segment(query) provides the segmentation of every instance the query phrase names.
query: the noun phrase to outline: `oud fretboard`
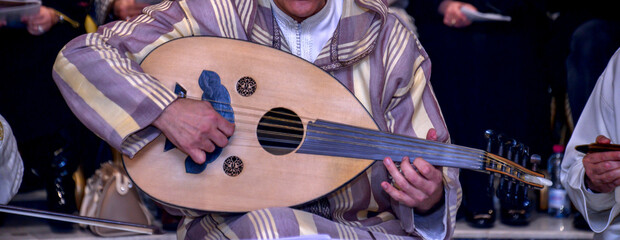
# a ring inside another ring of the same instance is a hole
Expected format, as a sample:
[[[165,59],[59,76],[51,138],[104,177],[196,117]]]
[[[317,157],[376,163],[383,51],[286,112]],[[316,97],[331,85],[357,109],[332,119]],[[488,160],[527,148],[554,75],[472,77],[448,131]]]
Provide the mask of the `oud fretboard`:
[[[345,157],[376,160],[382,160],[386,157],[390,157],[393,161],[401,161],[404,156],[408,156],[412,162],[416,157],[421,157],[433,165],[478,170],[484,170],[484,151],[476,149],[415,138],[362,128],[318,120],[317,121],[308,123],[306,135],[303,143],[297,152],[299,153]]]

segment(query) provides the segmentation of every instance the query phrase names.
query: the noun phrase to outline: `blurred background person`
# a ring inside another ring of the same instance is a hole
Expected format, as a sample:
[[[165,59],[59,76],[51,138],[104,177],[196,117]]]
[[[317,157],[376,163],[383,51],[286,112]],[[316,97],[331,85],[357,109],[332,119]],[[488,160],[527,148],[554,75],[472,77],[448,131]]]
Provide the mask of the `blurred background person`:
[[[5,22],[0,28],[0,53],[0,71],[3,75],[0,84],[0,112],[11,125],[25,167],[23,182],[19,192],[26,192],[42,188],[46,189],[48,210],[57,212],[72,213],[76,211],[75,183],[72,177],[80,162],[90,166],[84,168],[93,171],[98,167],[98,162],[94,160],[102,149],[109,149],[76,119],[64,101],[52,78],[52,67],[57,54],[68,41],[85,32],[83,24],[90,2],[86,0],[43,0],[42,5],[36,14],[24,17],[19,21]],[[73,225],[59,222],[51,222],[53,231],[70,231]],[[81,161],[87,157],[88,161]]]
[[[618,239],[620,235],[620,221],[617,217],[620,213],[620,207],[617,197],[618,191],[617,187],[620,186],[620,152],[616,151],[580,153],[576,150],[575,146],[594,143],[603,144],[618,143],[620,136],[620,111],[618,110],[620,102],[620,52],[617,51],[598,80],[590,97],[580,117],[569,143],[562,165],[561,180],[576,208],[580,211],[595,234],[594,239]]]
[[[550,38],[544,49],[545,65],[545,77],[549,80],[555,107],[552,122],[554,129],[554,138],[558,144],[566,145],[573,132],[574,124],[580,117],[586,103],[599,77],[613,54],[620,45],[620,16],[616,12],[614,2],[601,0],[589,1],[582,1],[570,0],[566,1],[548,0],[548,7],[552,23],[550,33]],[[580,212],[575,211],[574,226],[583,229],[590,229]],[[572,151],[573,149],[565,148]]]

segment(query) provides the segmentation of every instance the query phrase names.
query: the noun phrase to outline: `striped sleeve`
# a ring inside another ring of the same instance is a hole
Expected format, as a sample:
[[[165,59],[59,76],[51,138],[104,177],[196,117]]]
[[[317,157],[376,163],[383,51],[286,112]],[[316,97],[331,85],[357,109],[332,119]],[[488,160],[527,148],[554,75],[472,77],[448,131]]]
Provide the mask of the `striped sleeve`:
[[[53,77],[68,104],[76,116],[92,131],[125,154],[132,156],[147,143],[156,137],[160,132],[153,127],[148,127],[176,97],[173,92],[151,76],[143,72],[138,63],[155,47],[175,38],[192,35],[195,30],[185,16],[187,15],[182,6],[185,1],[165,1],[144,9],[143,14],[130,21],[119,21],[110,23],[100,28],[97,32],[80,36],[67,44],[58,55],[53,70]]]
[[[440,109],[430,83],[431,61],[412,31],[398,20],[394,20],[393,26],[384,32],[385,40],[381,46],[384,52],[382,62],[385,69],[385,81],[381,98],[384,115],[385,125],[390,132],[424,138],[429,130],[433,128],[437,130],[438,141],[449,142],[449,135]],[[445,206],[439,210],[444,212],[438,218],[432,214],[424,217],[414,214],[413,210],[394,201],[393,209],[402,223],[404,230],[412,234],[426,238],[437,239],[441,238],[450,239],[454,229],[456,218],[456,212],[461,201],[461,188],[458,179],[458,169],[443,167]],[[430,221],[435,223],[439,221],[444,224],[422,224]]]

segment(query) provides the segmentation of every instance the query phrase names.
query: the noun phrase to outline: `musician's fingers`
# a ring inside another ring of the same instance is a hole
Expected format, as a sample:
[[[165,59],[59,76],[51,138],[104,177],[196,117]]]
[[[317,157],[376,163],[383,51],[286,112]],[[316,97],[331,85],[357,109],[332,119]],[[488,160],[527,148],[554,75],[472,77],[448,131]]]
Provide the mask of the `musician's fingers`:
[[[423,177],[428,180],[433,181],[442,180],[442,174],[440,170],[434,166],[432,165],[422,158],[418,158],[414,159],[413,164],[422,177]]]
[[[437,183],[442,182],[441,174],[440,170],[439,170],[421,158],[416,158],[413,163],[416,170],[412,173],[407,170],[406,172],[403,167],[403,172],[410,183],[416,188],[423,192],[427,195],[432,195],[437,189],[441,185]]]
[[[414,207],[416,205],[416,201],[407,194],[404,192],[397,189],[393,186],[387,182],[385,182],[385,181],[381,183],[382,188],[386,191],[391,198],[410,207]]]
[[[407,196],[406,198],[401,196],[399,197],[400,201],[410,207],[418,207],[419,203],[423,202],[428,198],[430,194],[422,190],[421,185],[412,185],[409,181],[405,180],[406,181],[397,181],[396,183],[399,188],[401,193]]]
[[[608,161],[604,161],[596,163],[592,163],[588,162],[588,163],[584,162],[584,168],[586,168],[586,172],[588,172],[588,169],[590,174],[599,175],[612,171],[619,169],[620,169],[620,161],[614,160],[606,160]]]
[[[229,137],[230,135],[231,137],[234,132],[235,128],[235,124],[232,123],[222,117],[222,118],[219,122],[218,120],[218,125],[217,127],[224,135]]]
[[[207,147],[206,151],[211,152],[215,149],[215,145],[222,147],[226,146],[228,143],[227,137],[231,135],[234,130],[234,125],[228,121],[216,111],[213,108],[210,103],[206,102],[201,102],[202,103],[205,111],[200,118],[200,123],[198,127],[202,140],[207,142],[205,147]]]
[[[396,166],[390,157],[386,157],[383,162],[390,175],[391,175],[395,182],[397,178],[404,179],[398,168]]]
[[[227,135],[226,137],[222,131],[221,133],[218,129],[211,134],[209,136],[209,140],[210,140],[216,145],[219,147],[224,147],[228,144],[228,140]]]
[[[198,145],[197,148],[199,148],[205,151],[210,153],[216,150],[216,146],[212,141],[211,137],[209,136],[206,137],[202,137],[204,138],[198,143],[196,144]]]
[[[589,188],[597,192],[601,192],[604,193],[609,192],[615,189],[616,186],[619,186],[614,182],[620,182],[620,178],[618,178],[618,175],[613,176],[611,175],[590,175],[586,172],[585,182],[588,187]]]
[[[600,155],[600,159],[602,162],[613,161],[620,161],[620,151],[608,151],[610,152],[605,152],[595,153],[599,155]]]
[[[384,163],[389,172],[392,177],[394,183],[400,190],[404,192],[410,196],[415,196],[422,197],[426,196],[423,193],[410,183],[408,179],[400,172],[390,157],[385,157]],[[401,170],[404,166],[410,173],[417,174],[410,165],[408,157],[404,157],[401,166]]]
[[[202,150],[198,148],[192,148],[188,150],[186,152],[192,159],[195,163],[200,164],[204,163],[206,160],[206,153]]]
[[[603,135],[598,135],[596,139],[596,143],[603,144],[610,144],[611,142],[611,140],[605,136]]]
[[[412,185],[417,188],[418,187],[422,185],[424,185],[424,181],[427,181],[421,176],[420,176],[416,169],[413,166],[409,158],[410,157],[403,157],[403,158],[400,166],[402,174],[407,181],[408,185]]]
[[[584,178],[584,182],[585,186],[595,192],[600,193],[605,193],[610,191],[611,187],[610,186],[612,185],[603,183],[600,179],[595,176],[594,177],[596,178],[593,178],[589,177],[586,172],[586,176]]]
[[[617,180],[620,179],[620,169],[616,169],[604,173],[597,176],[601,181],[602,182],[607,184],[612,183],[613,183]]]
[[[419,188],[423,187],[423,186],[428,184],[424,183],[428,181],[424,178],[424,177],[419,174],[417,168],[416,170],[410,161],[411,160],[407,157],[403,157],[401,164],[401,169],[402,173],[409,184],[413,185],[414,187]]]
[[[606,162],[615,161],[620,161],[620,151],[611,151],[609,152],[605,152],[589,153],[585,155],[582,161],[583,161],[584,166],[589,165],[605,164]]]

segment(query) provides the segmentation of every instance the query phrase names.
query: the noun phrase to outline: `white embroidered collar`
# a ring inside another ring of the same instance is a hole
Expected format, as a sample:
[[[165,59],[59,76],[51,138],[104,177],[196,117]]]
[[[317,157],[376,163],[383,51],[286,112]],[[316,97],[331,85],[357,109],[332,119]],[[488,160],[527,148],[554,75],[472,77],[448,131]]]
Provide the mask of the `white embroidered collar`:
[[[287,43],[292,53],[308,61],[313,62],[318,56],[321,50],[332,36],[338,25],[342,12],[342,0],[327,0],[326,5],[318,12],[299,23],[280,9],[277,6],[273,0],[271,0],[272,11]]]

